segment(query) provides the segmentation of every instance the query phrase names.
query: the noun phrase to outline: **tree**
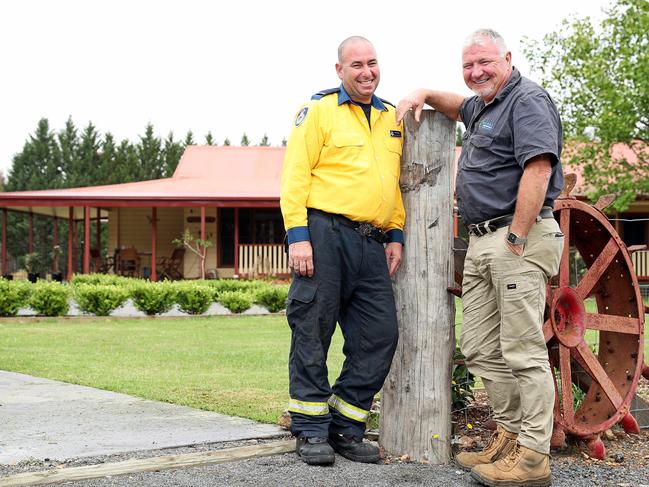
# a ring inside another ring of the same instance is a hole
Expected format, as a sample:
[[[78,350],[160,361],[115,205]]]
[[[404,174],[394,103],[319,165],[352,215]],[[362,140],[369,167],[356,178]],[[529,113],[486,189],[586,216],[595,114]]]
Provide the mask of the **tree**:
[[[79,140],[77,130],[70,115],[69,116],[62,131],[61,130],[57,136],[58,144],[60,148],[60,165],[63,178],[63,183],[65,186],[69,186],[68,181],[70,171],[74,170],[73,168],[78,167],[78,152]]]
[[[188,249],[199,257],[200,261],[201,275],[201,279],[205,280],[206,272],[206,250],[214,244],[209,240],[204,240],[197,237],[194,237],[190,230],[186,228],[182,236],[179,238],[172,241],[173,244],[178,247],[184,247]]]
[[[209,130],[205,137],[205,144],[209,146],[216,145],[212,134]]]
[[[185,137],[185,139],[183,143],[185,147],[190,145],[194,145],[195,143],[193,139],[193,134],[191,130],[189,131],[188,131]]]
[[[163,153],[162,157],[164,162],[165,172],[165,177],[171,177],[173,174],[178,164],[187,144],[175,141],[172,132],[170,132],[164,142]],[[188,135],[191,137],[191,131]]]
[[[68,167],[67,178],[66,182],[68,187],[93,186],[104,184],[100,177],[101,153],[101,147],[102,143],[100,135],[93,124],[90,121],[82,134],[77,150],[77,157],[73,157],[72,164]]]
[[[226,136],[226,140],[225,138],[223,145],[226,146],[230,146],[231,144],[230,140]]]
[[[282,147],[286,147],[287,145],[287,140],[285,136],[282,140],[281,145]]]
[[[144,136],[140,136],[140,141],[136,148],[140,164],[139,169],[138,180],[149,180],[162,178],[164,170],[161,158],[161,149],[162,147],[160,138],[156,137],[154,133],[153,125],[149,123],[146,127]]]
[[[639,193],[649,194],[649,171],[647,167],[649,135],[649,3],[644,0],[614,0],[600,25],[594,25],[589,18],[564,20],[560,29],[547,35],[540,41],[527,40],[524,52],[534,71],[539,72],[543,85],[556,97],[563,119],[566,138],[570,140],[569,163],[582,163],[587,184],[591,189],[589,196],[594,199],[605,193],[613,193],[618,197],[612,207],[619,211],[626,209]]]
[[[459,124],[456,127],[456,141],[455,145],[459,147],[461,147],[463,143],[463,132]]]
[[[249,146],[250,144],[249,138],[248,137],[245,132],[244,132],[241,139],[240,145],[243,147]]]
[[[259,144],[260,147],[266,147],[270,146],[269,139],[266,133],[265,132]]]

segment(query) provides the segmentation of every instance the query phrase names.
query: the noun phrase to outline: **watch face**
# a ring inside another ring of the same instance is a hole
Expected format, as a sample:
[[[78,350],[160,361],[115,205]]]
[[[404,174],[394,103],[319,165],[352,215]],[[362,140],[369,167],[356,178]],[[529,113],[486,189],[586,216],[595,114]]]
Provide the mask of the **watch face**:
[[[507,238],[510,243],[515,244],[518,238],[514,233],[510,232]]]

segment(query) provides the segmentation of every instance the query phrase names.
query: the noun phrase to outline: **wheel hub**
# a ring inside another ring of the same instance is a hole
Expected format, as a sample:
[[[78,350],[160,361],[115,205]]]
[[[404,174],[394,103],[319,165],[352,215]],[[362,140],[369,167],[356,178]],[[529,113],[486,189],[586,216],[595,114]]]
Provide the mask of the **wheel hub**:
[[[561,344],[571,349],[577,347],[584,339],[586,328],[586,314],[583,300],[575,290],[569,287],[563,287],[555,292],[550,315],[551,322],[555,335]]]

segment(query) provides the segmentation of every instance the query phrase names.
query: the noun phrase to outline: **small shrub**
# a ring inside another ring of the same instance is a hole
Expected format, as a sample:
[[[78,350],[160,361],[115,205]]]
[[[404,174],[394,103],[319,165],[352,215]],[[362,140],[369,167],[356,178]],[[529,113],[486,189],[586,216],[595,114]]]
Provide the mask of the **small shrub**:
[[[253,301],[252,296],[242,291],[223,291],[218,296],[218,301],[225,307],[234,313],[240,313],[250,308]]]
[[[4,279],[0,279],[0,316],[15,316],[20,309],[27,306],[31,288],[31,283],[24,281],[9,281]]]
[[[451,390],[452,410],[462,410],[468,407],[469,403],[475,398],[472,389],[475,384],[475,377],[468,369],[464,361],[464,356],[461,352],[459,347],[456,347],[452,377]]]
[[[130,296],[136,308],[148,315],[152,315],[164,313],[171,309],[175,301],[175,290],[171,282],[147,282],[143,282],[132,285],[130,289]]]
[[[219,300],[220,295],[225,292],[246,292],[251,294],[263,287],[267,285],[260,281],[253,281],[230,279],[220,279],[222,280],[204,281],[215,291],[215,300]]]
[[[269,285],[257,290],[255,297],[255,302],[267,308],[271,312],[278,312],[286,307],[286,301],[288,297],[288,286],[283,285],[279,286],[273,286]]]
[[[200,283],[181,282],[176,285],[176,299],[181,311],[191,314],[202,314],[206,312],[213,300],[214,296],[214,291],[209,287]]]
[[[111,274],[106,274],[96,273],[94,274],[75,274],[71,280],[71,284],[76,285],[86,284],[95,285],[103,285],[122,286],[141,281],[142,280]]]
[[[94,285],[86,284],[80,284],[75,287],[74,294],[75,300],[82,311],[100,316],[107,316],[114,310],[120,306],[125,302],[129,295],[128,289],[122,286],[106,285],[98,284]]]
[[[40,281],[33,285],[31,295],[28,301],[29,306],[39,315],[50,316],[62,316],[67,314],[69,308],[68,299],[68,291],[67,286],[56,282],[48,282]]]

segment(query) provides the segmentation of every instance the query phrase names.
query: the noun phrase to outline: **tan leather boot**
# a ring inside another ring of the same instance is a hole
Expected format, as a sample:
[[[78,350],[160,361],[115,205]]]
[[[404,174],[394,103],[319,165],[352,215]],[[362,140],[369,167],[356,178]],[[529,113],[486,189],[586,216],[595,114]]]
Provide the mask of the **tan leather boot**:
[[[455,460],[456,464],[461,468],[465,470],[471,470],[474,466],[484,464],[489,464],[506,455],[516,444],[516,439],[518,435],[505,430],[502,426],[498,425],[496,430],[483,450],[478,452],[462,452],[456,455]]]
[[[505,486],[509,487],[526,486],[544,487],[551,485],[551,475],[549,455],[536,452],[517,443],[509,454],[491,464],[476,465],[471,472],[471,477],[485,485],[492,487],[500,487]]]

